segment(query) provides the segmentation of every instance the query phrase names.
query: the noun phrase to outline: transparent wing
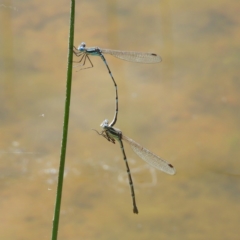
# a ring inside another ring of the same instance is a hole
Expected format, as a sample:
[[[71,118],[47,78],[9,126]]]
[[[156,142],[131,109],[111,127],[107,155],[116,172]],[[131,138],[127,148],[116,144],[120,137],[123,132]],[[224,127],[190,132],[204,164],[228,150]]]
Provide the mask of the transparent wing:
[[[123,135],[122,134],[122,139],[130,144],[131,147],[136,154],[142,159],[155,168],[171,175],[174,175],[176,171],[175,170],[173,166],[169,163],[156,155],[140,145],[133,140]]]
[[[104,54],[109,54],[121,59],[132,62],[143,63],[157,63],[161,61],[162,60],[161,57],[153,53],[145,53],[139,52],[125,51],[106,49],[101,49],[101,52]]]

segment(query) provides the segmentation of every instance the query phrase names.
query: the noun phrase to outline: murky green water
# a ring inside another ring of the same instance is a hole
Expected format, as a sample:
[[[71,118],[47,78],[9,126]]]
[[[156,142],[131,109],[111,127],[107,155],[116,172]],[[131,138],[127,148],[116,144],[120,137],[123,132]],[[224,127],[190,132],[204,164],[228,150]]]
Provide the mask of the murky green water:
[[[240,22],[238,1],[165,1],[78,1],[76,7],[75,46],[85,41],[88,46],[157,53],[164,59],[161,63],[152,65],[130,63],[106,56],[108,62],[119,88],[119,118],[116,125],[123,133],[172,163],[178,172],[174,177],[149,168],[126,146],[126,150],[134,180],[139,216],[132,213],[131,197],[120,148],[106,141],[90,129],[94,128],[100,130],[100,124],[105,118],[112,119],[114,112],[114,88],[105,66],[99,57],[91,57],[95,68],[74,72],[68,145],[59,239],[224,239],[239,239],[240,166],[239,161],[240,134],[239,63]],[[50,239],[51,233],[61,139],[65,93],[69,11],[69,2],[29,1],[2,1],[0,5],[0,195],[0,239]]]

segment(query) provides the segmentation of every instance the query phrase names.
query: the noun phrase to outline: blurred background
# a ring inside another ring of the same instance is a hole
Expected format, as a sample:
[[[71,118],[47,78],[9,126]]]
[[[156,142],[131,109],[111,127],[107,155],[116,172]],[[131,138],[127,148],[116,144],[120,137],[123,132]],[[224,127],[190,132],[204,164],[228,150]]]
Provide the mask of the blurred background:
[[[119,117],[116,125],[123,133],[171,163],[177,169],[177,175],[171,176],[151,168],[143,161],[125,143],[125,149],[133,177],[139,214],[133,214],[131,198],[125,166],[119,144],[114,145],[95,133],[92,129],[101,130],[100,124],[105,119],[113,120],[115,105],[115,90],[105,65],[99,57],[90,57],[95,67],[87,69],[74,68],[72,90],[69,132],[64,186],[59,233],[59,239],[138,239],[239,239],[240,205],[240,150],[240,101],[239,97],[240,53],[240,4],[238,0],[191,1],[187,0],[128,0],[114,1],[84,0],[76,2],[75,47],[83,41],[89,46],[132,51],[153,52],[160,55],[164,61],[157,64],[145,64],[131,63],[109,56],[105,56],[118,85],[119,95]],[[0,0],[0,195],[0,238],[11,240],[50,239],[57,181],[64,109],[68,44],[70,1],[20,1]]]

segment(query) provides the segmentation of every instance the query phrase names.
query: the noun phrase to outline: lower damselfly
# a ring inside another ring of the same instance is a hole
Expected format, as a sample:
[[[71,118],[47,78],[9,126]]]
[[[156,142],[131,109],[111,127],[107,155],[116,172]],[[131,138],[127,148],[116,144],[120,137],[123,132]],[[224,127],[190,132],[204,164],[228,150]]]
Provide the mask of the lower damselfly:
[[[122,152],[124,161],[125,161],[127,171],[128,175],[129,183],[131,191],[133,206],[133,212],[137,214],[138,212],[137,203],[136,205],[136,200],[133,183],[130,170],[125,152],[123,143],[122,139],[123,140],[128,143],[136,154],[142,159],[155,168],[171,175],[175,175],[176,171],[173,166],[169,163],[142,146],[130,138],[122,134],[121,130],[118,129],[110,126],[107,119],[103,121],[104,122],[100,125],[103,129],[103,131],[99,133],[99,132],[95,130],[97,133],[105,138],[109,141],[113,143],[117,140],[119,142]]]

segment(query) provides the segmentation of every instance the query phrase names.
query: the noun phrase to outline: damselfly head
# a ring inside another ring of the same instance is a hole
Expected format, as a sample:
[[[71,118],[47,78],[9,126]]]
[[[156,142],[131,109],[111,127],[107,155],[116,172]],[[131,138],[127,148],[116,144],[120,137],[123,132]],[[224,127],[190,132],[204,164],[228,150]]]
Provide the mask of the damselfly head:
[[[109,122],[106,118],[101,124],[100,126],[103,128],[108,127],[109,126]]]
[[[86,46],[85,42],[82,42],[78,47],[79,52],[80,51],[84,51]]]

